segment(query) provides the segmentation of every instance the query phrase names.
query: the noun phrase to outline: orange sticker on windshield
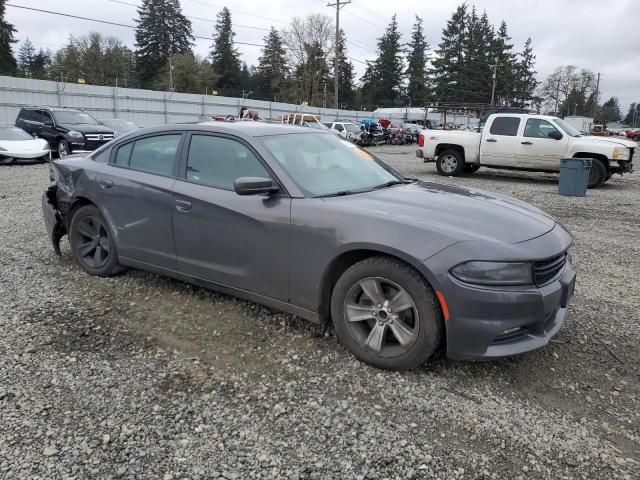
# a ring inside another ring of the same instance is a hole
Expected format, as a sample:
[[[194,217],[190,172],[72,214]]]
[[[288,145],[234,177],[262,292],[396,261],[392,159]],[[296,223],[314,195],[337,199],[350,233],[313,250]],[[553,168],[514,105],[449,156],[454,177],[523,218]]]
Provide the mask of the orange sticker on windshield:
[[[364,159],[369,160],[373,160],[373,156],[371,155],[367,152],[361,149],[357,148],[356,147],[355,152]]]

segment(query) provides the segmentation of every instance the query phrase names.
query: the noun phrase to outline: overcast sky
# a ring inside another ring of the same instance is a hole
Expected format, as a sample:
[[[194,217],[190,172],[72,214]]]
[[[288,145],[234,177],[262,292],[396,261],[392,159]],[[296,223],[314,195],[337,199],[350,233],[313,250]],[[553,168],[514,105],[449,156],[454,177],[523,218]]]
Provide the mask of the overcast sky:
[[[624,115],[630,102],[640,100],[640,2],[635,0],[467,0],[480,11],[486,10],[491,21],[497,26],[502,19],[507,22],[516,50],[520,50],[527,37],[532,37],[537,60],[538,78],[542,81],[556,66],[570,64],[602,73],[601,84],[602,99],[618,95]],[[408,41],[415,13],[424,19],[426,36],[432,47],[437,47],[442,29],[456,6],[461,2],[457,0],[356,0],[342,9],[341,26],[347,33],[349,56],[362,61],[374,58],[376,41],[393,14],[397,13],[403,41]],[[303,16],[311,12],[320,12],[335,16],[335,9],[326,6],[327,1],[316,0],[181,0],[184,15],[205,19],[192,19],[194,35],[211,37],[214,17],[225,4],[231,9],[237,42],[260,43],[271,24],[278,29],[285,28],[291,16]],[[116,36],[132,47],[135,39],[131,29],[13,8],[7,5],[7,19],[18,29],[17,38],[21,41],[27,37],[38,47],[54,50],[64,45],[69,35],[81,35],[91,30]],[[139,4],[140,0],[8,0],[9,4],[22,5],[132,25],[137,13],[135,7],[121,3]],[[260,53],[260,47],[239,45],[243,60],[254,65]],[[195,53],[207,55],[211,41],[196,40]],[[360,76],[364,65],[354,62]]]

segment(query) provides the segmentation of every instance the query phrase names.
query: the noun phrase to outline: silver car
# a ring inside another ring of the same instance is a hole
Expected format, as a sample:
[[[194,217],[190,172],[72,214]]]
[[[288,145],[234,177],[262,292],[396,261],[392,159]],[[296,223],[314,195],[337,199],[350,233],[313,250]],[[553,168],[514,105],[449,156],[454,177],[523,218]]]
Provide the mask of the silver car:
[[[54,183],[43,196],[44,219],[57,253],[62,235],[68,235],[74,259],[88,274],[110,276],[130,267],[152,271],[271,306],[315,322],[333,322],[338,338],[355,356],[374,366],[390,369],[412,368],[428,360],[439,348],[455,359],[486,359],[522,353],[547,344],[564,323],[576,280],[568,250],[573,240],[556,220],[529,204],[497,194],[406,179],[371,154],[326,132],[253,122],[221,123],[205,125],[175,125],[138,130],[105,146],[86,157],[58,160],[51,164]]]

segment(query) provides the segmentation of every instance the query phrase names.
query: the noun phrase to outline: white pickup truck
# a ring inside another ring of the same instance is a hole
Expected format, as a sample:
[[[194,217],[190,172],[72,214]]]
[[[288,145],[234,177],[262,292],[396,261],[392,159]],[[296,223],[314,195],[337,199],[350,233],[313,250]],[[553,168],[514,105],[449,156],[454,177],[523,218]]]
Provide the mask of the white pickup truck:
[[[451,130],[423,130],[419,136],[417,156],[426,162],[435,161],[438,172],[446,177],[474,172],[482,166],[493,168],[551,172],[560,172],[560,158],[578,157],[593,159],[588,186],[593,189],[605,182],[615,173],[621,174],[633,171],[633,156],[638,144],[625,139],[585,136],[563,120],[551,116],[524,114],[491,114],[481,133]]]

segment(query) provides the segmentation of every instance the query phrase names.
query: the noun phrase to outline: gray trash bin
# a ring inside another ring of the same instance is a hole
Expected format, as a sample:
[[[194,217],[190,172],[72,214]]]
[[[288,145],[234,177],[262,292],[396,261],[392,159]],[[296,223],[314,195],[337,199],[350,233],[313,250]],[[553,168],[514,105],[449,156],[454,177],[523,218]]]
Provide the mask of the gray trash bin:
[[[559,194],[566,196],[585,196],[586,194],[592,160],[587,158],[566,158],[561,160],[559,187]]]

